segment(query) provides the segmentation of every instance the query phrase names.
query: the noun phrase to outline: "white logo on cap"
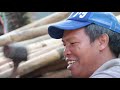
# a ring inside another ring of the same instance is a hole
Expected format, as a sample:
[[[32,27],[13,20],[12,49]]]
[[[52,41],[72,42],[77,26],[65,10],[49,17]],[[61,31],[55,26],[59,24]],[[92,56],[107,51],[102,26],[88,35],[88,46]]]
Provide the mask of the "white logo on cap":
[[[77,15],[79,15],[79,18],[84,18],[88,12],[78,12],[75,14],[74,15],[73,14],[75,12],[71,13],[71,15],[69,16],[76,17]],[[73,16],[72,15],[73,15]]]

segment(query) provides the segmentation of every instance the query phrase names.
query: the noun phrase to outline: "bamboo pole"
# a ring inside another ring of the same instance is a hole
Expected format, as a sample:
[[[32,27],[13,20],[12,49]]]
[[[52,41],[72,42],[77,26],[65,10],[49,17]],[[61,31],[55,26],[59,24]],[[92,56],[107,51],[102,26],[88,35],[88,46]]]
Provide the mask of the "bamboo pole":
[[[67,65],[67,62],[64,60],[58,60],[48,65],[33,71],[34,72],[31,72],[20,77],[23,78],[28,78],[39,77],[48,72],[58,71],[59,70],[66,69]]]
[[[55,71],[47,73],[41,77],[38,78],[67,78],[71,77],[71,72],[69,70],[65,69],[62,70],[56,71]]]
[[[44,47],[48,47],[52,45],[61,44],[62,44],[62,43],[61,39],[57,40],[59,39],[49,39],[47,40],[46,40],[39,42],[34,43],[26,46],[26,48],[28,51],[28,53],[32,53],[32,51],[34,51],[36,49],[40,48],[43,49]],[[41,49],[39,49],[39,50],[40,50]]]
[[[3,57],[4,56],[2,51],[1,49],[0,56],[1,57]]]
[[[4,57],[0,57],[0,66],[1,66],[11,61],[12,60]]]
[[[0,46],[0,52],[2,52],[3,46]]]
[[[10,32],[6,34],[1,36],[0,39],[0,46],[1,46],[11,43],[21,41],[30,39],[40,36],[47,34],[48,34],[48,26],[50,25],[44,25],[46,26],[37,27],[33,29],[25,30],[17,32]]]
[[[38,51],[34,53],[30,53],[28,56],[28,58],[31,58],[36,57],[43,54],[48,52],[49,51],[53,50],[57,48],[61,48],[59,47],[63,48],[62,44],[60,43],[58,44],[46,47],[40,50],[38,48]]]
[[[28,52],[28,58],[30,59],[38,56],[49,51],[54,49],[58,47],[62,47],[62,43],[60,38],[59,40],[53,39],[50,39],[46,40],[32,44],[31,44],[27,46],[25,46]],[[5,57],[2,51],[0,54],[1,59],[0,60],[0,65],[4,64],[5,63],[9,62],[8,58]]]
[[[38,51],[34,53],[30,53],[28,56],[28,60],[32,59],[33,58],[38,57],[38,56],[48,52],[49,51],[53,50],[57,48],[61,48],[60,47],[62,48],[62,45],[61,44],[58,44],[48,47],[43,48],[45,49],[39,50],[38,48]],[[0,58],[0,66],[5,65],[7,63],[11,62],[12,60],[3,56],[1,57]]]
[[[16,42],[15,45],[25,45],[23,46],[27,45],[37,42],[38,42],[52,38],[47,34],[42,36],[40,36],[29,40],[19,41],[21,42]]]
[[[32,59],[27,61],[20,64],[17,70],[17,72],[20,74],[18,75],[23,75],[33,71],[44,66],[48,65],[53,62],[62,58],[63,56],[63,48],[58,48],[60,49],[56,49],[49,52],[41,55],[37,57],[33,58]],[[1,78],[5,78],[9,77],[12,73],[13,67],[13,63],[8,63],[5,65],[0,67],[0,72],[1,70],[0,77]]]
[[[37,48],[37,50],[33,52],[33,50],[31,51],[28,50],[29,54],[28,52],[28,60],[29,60],[35,57],[39,57],[38,56],[48,52],[49,51],[53,50],[57,48],[61,48],[60,47],[62,48],[63,47],[61,43],[56,44],[51,46],[47,46],[43,48]],[[11,61],[11,59],[4,57],[6,56],[1,56],[0,59],[0,66],[7,63]]]
[[[47,34],[45,35],[36,37],[36,38],[31,39],[18,42],[14,43],[14,45],[18,45],[25,46],[33,43],[38,42],[52,38]],[[1,55],[1,51],[2,53],[3,46],[1,46],[0,49],[0,57]]]
[[[70,13],[71,12],[58,12],[54,13],[50,15],[39,20],[33,22],[20,28],[16,29],[15,31],[27,30],[28,29],[40,26],[48,24],[57,22],[62,20],[66,18],[67,18]],[[12,31],[13,33],[14,31],[14,30]]]

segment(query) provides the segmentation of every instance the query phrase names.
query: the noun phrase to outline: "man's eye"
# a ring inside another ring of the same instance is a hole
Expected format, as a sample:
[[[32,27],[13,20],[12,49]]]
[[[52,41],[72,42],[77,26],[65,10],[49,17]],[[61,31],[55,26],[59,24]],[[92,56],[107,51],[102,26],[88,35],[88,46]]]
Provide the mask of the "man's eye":
[[[73,42],[69,44],[74,45],[78,43],[79,42]]]
[[[72,45],[76,43],[71,43]]]

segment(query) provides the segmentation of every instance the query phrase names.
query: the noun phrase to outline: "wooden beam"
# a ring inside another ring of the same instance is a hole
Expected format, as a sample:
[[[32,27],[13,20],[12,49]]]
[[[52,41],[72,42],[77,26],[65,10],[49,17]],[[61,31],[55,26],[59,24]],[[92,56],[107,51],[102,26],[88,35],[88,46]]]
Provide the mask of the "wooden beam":
[[[60,49],[56,49],[49,52],[41,55],[38,57],[32,58],[32,59],[25,62],[22,62],[19,66],[17,70],[17,72],[18,72],[20,76],[31,72],[37,69],[50,64],[51,63],[56,61],[62,58],[63,56],[63,48],[58,48]],[[2,66],[0,66],[0,70],[1,74],[0,72],[0,78],[5,78],[9,77],[12,73],[13,67],[13,63],[7,63],[6,65]]]

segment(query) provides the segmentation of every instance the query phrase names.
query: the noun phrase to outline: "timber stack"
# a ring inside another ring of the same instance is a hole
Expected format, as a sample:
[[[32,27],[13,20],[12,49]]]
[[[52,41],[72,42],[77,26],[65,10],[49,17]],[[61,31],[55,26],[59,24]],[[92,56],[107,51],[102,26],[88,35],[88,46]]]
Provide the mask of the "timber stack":
[[[48,34],[48,26],[62,20],[64,20],[69,16],[70,12],[56,12],[39,20],[33,22],[29,24],[19,28],[15,30],[13,30],[5,34],[0,36],[0,78],[9,78],[12,73],[14,66],[13,61],[8,58],[5,57],[2,50],[4,45],[11,43],[16,46],[23,46],[27,49],[28,53],[28,60],[20,63],[17,69],[18,75],[19,73],[20,78],[67,78],[71,77],[70,71],[66,70],[67,64],[64,59],[63,52],[63,45],[61,39],[55,39],[51,38]]]

